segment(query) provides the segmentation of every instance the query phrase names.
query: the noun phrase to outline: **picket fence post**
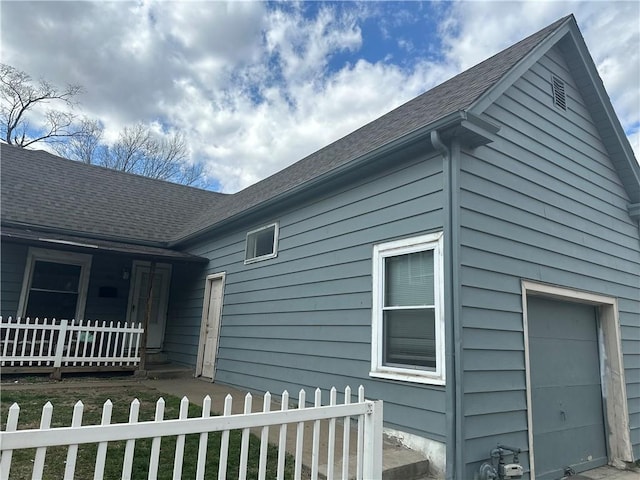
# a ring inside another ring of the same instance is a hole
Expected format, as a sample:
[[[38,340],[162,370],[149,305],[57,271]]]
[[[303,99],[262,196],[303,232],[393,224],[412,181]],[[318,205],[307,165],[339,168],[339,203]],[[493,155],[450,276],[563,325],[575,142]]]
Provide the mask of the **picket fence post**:
[[[356,476],[357,479],[360,480],[363,478],[363,467],[364,455],[362,454],[364,447],[364,421],[362,416],[358,416],[357,423],[357,443]],[[365,401],[364,388],[361,384],[358,390],[358,403],[361,403]]]
[[[280,428],[279,441],[278,447],[277,468],[277,480],[284,480],[285,453],[286,447],[287,427],[287,423],[283,423]],[[284,390],[281,397],[281,411],[287,411],[288,409],[289,395],[287,390]]]
[[[224,430],[222,433],[219,460],[218,480],[226,480],[227,463],[228,454],[229,438],[229,430]],[[224,405],[223,416],[230,416],[232,412],[232,402],[233,400],[231,395],[227,394],[225,398]]]
[[[103,480],[106,460],[106,456],[108,444],[107,442],[99,442],[96,456],[94,474],[94,480]],[[107,399],[103,405],[101,421],[101,425],[110,425],[111,420],[113,405],[110,399]]]
[[[9,410],[8,416],[5,429],[6,432],[12,432],[17,430],[17,426],[20,410],[18,403],[13,403]],[[0,478],[5,479],[9,477],[10,467],[11,465],[13,450],[7,450],[2,452],[0,459]]]
[[[57,339],[55,355],[54,364],[54,368],[59,369],[61,366],[64,349],[64,343],[66,338],[66,334],[68,325],[68,320],[65,319],[60,322],[59,334]]]
[[[351,423],[351,418],[346,416],[343,420],[343,455],[342,476],[342,480],[348,480],[349,476],[349,461],[350,444],[349,446]],[[344,404],[351,404],[351,390],[350,386],[346,386],[344,394]]]
[[[383,429],[383,411],[382,400],[368,402],[370,410],[364,417],[364,434],[363,457],[363,468],[362,473],[364,479],[382,478],[382,455],[383,447],[382,443]]]

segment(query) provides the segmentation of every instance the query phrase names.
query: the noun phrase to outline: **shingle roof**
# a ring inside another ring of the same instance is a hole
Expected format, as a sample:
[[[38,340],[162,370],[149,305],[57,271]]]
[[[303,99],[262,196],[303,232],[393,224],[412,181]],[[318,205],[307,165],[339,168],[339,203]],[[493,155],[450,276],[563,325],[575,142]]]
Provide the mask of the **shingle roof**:
[[[1,238],[31,245],[41,246],[47,248],[72,248],[89,253],[102,252],[132,256],[149,260],[171,260],[185,262],[206,263],[208,259],[177,250],[155,246],[143,245],[127,242],[82,237],[54,232],[45,232],[24,228],[8,227],[4,225],[0,233]]]
[[[161,244],[179,235],[196,213],[209,209],[216,203],[225,199],[226,195],[148,178],[64,159],[40,150],[28,150],[0,143],[1,171],[1,215],[3,224],[25,225],[70,233],[82,233],[98,237],[145,243]]]
[[[161,244],[176,242],[205,231],[268,201],[282,196],[385,145],[431,125],[453,113],[467,110],[536,47],[573,16],[567,16],[395,109],[383,116],[273,175],[233,195],[224,195],[82,164],[60,158],[42,151],[25,150],[2,144],[2,223],[21,223],[69,232],[79,232],[103,237]]]
[[[354,160],[382,146],[436,122],[454,112],[466,110],[535,47],[552,33],[573,17],[569,15],[426,92],[346,136],[267,178],[233,195],[233,202],[223,206],[217,205],[210,211],[205,212],[186,228],[183,234],[189,236],[284,193]]]

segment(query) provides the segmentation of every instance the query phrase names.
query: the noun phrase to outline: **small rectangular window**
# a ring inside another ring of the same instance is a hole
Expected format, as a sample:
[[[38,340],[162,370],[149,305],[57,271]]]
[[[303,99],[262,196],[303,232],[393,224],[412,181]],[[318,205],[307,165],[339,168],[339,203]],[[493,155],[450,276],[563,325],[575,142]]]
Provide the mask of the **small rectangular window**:
[[[444,344],[442,294],[443,265],[442,260],[442,232],[413,238],[390,242],[374,246],[373,271],[372,352],[372,367],[371,376],[424,383],[444,384]]]
[[[276,257],[277,255],[278,233],[278,223],[274,223],[249,232],[247,233],[245,255],[245,264]]]

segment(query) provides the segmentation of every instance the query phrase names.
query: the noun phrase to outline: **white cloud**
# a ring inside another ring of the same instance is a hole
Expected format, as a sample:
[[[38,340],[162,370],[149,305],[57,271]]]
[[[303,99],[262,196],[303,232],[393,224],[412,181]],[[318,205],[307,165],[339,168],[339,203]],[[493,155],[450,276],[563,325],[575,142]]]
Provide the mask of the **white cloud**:
[[[394,65],[376,64],[360,61],[332,73],[327,72],[329,58],[338,51],[358,49],[362,41],[361,34],[352,11],[344,15],[332,8],[320,8],[317,17],[305,18],[297,8],[292,11],[276,10],[267,15],[265,34],[265,49],[259,62],[245,67],[236,78],[239,82],[222,91],[205,94],[191,83],[185,83],[183,91],[184,98],[169,114],[176,124],[194,124],[193,120],[199,120],[195,126],[199,156],[208,159],[210,173],[219,178],[223,191],[235,191],[267,176],[346,134],[423,91],[431,73],[422,62],[409,75]],[[177,107],[189,104],[189,108]]]
[[[456,2],[443,25],[442,35],[448,61],[462,69],[472,66],[524,37],[527,32],[532,33],[562,17],[573,13],[623,126],[628,134],[640,121],[640,50],[640,3],[628,1],[540,1],[530,0],[515,2]],[[636,141],[636,158],[640,159]]]
[[[315,18],[305,18],[300,10],[291,13],[280,10],[273,11],[268,17],[268,25],[265,35],[268,54],[275,56],[281,69],[286,84],[298,84],[302,82],[312,82],[322,78],[323,71],[326,67],[331,54],[344,50],[356,50],[362,43],[361,32],[351,15],[338,15],[335,9],[322,6]]]
[[[109,139],[115,139],[123,125],[150,121],[166,130],[179,129],[185,133],[194,159],[207,161],[207,169],[226,192],[236,191],[277,171],[346,134],[457,73],[573,10],[625,128],[638,127],[640,106],[638,42],[638,7],[637,3],[563,2],[463,2],[429,5],[412,12],[375,3],[335,3],[317,6],[310,17],[302,3],[267,4],[259,2],[142,2],[4,2],[2,8],[2,61],[57,84],[80,83],[87,88],[82,100],[85,113],[103,121]],[[330,61],[337,55],[357,54],[365,47],[364,20],[373,18],[381,31],[391,34],[398,25],[418,25],[428,17],[440,19],[440,32],[424,32],[424,38],[405,36],[396,39],[415,55],[420,52],[429,58],[414,57],[413,63],[393,64],[395,53],[384,53],[385,60],[374,63],[362,59],[337,66]],[[440,55],[434,33],[440,33],[445,51]],[[633,136],[637,156],[638,131]]]

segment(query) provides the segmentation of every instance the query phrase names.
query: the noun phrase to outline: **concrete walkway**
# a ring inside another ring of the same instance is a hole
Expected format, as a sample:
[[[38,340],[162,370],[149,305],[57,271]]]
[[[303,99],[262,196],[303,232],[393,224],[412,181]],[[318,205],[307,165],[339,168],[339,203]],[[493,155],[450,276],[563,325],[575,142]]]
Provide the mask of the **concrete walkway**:
[[[581,478],[591,480],[640,480],[640,469],[630,470],[620,470],[610,466],[604,466],[586,472],[582,472],[579,476],[569,477],[569,479],[574,478],[578,480]]]

